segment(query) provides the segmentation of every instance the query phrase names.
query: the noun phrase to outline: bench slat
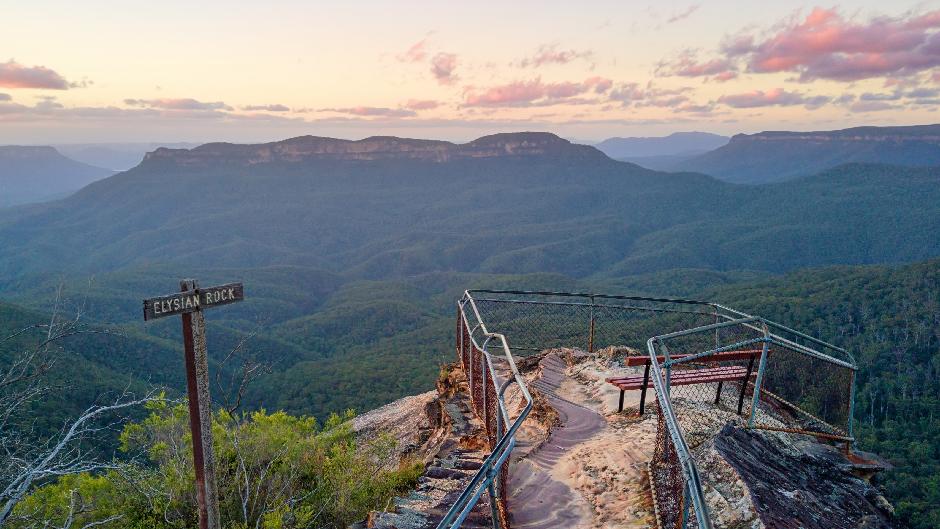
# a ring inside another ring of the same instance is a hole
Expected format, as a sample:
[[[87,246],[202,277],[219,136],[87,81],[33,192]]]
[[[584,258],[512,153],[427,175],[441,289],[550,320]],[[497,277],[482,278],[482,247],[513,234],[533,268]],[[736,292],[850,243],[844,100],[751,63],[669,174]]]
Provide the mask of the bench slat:
[[[752,350],[728,351],[714,354],[701,359],[702,362],[724,361],[743,360],[749,360],[752,356],[761,355],[762,349],[754,349]],[[645,365],[649,360],[650,356],[627,356],[625,360],[626,365],[635,367]],[[686,354],[680,354],[669,357],[674,360],[691,356]],[[665,356],[658,356],[656,360],[660,363],[665,361]]]
[[[694,378],[709,375],[720,375],[726,373],[735,373],[742,375],[746,372],[746,368],[739,366],[723,366],[723,367],[700,369],[695,369],[673,370],[671,375],[673,380],[688,378]],[[629,376],[607,378],[606,382],[613,383],[631,381],[643,381],[643,375],[627,375]]]
[[[746,369],[742,368],[732,369],[721,368],[717,369],[706,369],[682,372],[673,372],[671,379],[671,385],[677,386],[726,381],[738,381],[742,379],[746,373]],[[608,382],[623,390],[643,389],[643,377],[630,377],[628,378],[608,380]],[[647,387],[652,386],[652,381],[647,381]],[[754,378],[755,374],[751,373],[751,378]]]

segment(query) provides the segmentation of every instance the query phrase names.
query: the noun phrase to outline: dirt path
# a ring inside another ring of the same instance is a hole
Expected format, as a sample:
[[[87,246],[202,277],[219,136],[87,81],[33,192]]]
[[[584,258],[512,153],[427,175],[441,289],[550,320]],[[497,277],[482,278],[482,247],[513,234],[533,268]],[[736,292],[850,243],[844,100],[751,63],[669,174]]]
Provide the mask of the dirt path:
[[[652,520],[644,475],[655,432],[655,419],[631,420],[615,413],[616,400],[603,386],[603,378],[609,375],[608,369],[592,360],[569,368],[559,353],[550,353],[540,361],[541,377],[529,385],[543,394],[550,405],[557,411],[560,424],[550,430],[547,437],[529,434],[520,436],[519,452],[527,454],[514,462],[510,470],[509,501],[513,527],[517,529],[555,529],[645,528],[651,526]]]

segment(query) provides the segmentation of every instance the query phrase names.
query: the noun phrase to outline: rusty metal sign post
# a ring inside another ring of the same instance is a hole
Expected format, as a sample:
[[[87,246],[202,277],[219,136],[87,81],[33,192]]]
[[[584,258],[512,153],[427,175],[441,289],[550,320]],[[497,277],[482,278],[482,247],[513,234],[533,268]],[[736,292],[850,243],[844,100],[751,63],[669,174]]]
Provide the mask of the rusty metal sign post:
[[[176,294],[143,300],[144,321],[171,316],[180,315],[182,319],[182,330],[184,345],[190,420],[193,444],[193,454],[200,529],[221,529],[212,438],[212,415],[209,385],[204,309],[242,301],[245,297],[242,283],[235,283],[201,289],[195,280],[184,280],[179,283],[181,291]]]

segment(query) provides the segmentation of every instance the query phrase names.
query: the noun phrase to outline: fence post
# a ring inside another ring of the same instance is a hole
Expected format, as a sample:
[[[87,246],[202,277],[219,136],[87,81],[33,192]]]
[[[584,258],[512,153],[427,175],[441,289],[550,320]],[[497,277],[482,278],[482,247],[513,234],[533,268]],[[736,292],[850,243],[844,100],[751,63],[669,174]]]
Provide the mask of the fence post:
[[[681,529],[688,529],[689,517],[689,508],[690,486],[687,481],[683,487],[683,495],[681,499],[682,504],[681,521]]]
[[[753,428],[759,403],[760,392],[766,368],[766,361],[770,343],[769,332],[767,325],[762,322],[762,326],[764,334],[764,340],[758,370],[757,377],[755,381],[751,412],[748,424],[748,428]]]
[[[493,529],[500,529],[498,502],[495,488],[496,476],[491,474],[490,478],[491,480],[488,487],[488,492],[490,496],[491,520]]]
[[[589,337],[588,342],[588,352],[593,355],[594,349],[595,327],[595,300],[594,296],[591,296],[590,317]]]
[[[856,371],[852,369],[850,377],[850,396],[847,432],[849,437],[854,438],[854,412],[856,396]],[[849,440],[846,444],[846,448],[849,453],[852,449],[852,442]]]
[[[490,426],[490,416],[487,398],[487,386],[489,377],[487,371],[486,355],[485,351],[481,351],[480,359],[481,363],[481,376],[480,385],[481,383],[482,412],[485,432],[487,436],[487,440],[489,440]]]
[[[462,367],[465,368],[464,363],[464,334],[465,330],[462,315],[462,307],[458,301],[457,308],[457,328],[458,336],[457,341],[458,351],[458,360]]]

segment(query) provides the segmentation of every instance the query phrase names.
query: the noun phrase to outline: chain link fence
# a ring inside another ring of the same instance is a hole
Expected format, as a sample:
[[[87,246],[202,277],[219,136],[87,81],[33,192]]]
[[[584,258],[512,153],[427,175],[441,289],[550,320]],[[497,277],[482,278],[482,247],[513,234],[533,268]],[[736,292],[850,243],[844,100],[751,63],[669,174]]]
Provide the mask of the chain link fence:
[[[496,337],[509,359],[559,347],[577,348],[592,352],[607,348],[623,355],[649,359],[651,385],[655,390],[658,406],[646,408],[658,414],[656,443],[649,469],[656,513],[661,528],[712,527],[696,463],[712,439],[726,424],[812,435],[851,444],[854,398],[855,362],[846,351],[784,326],[716,304],[691,300],[575,293],[477,290],[466,292],[458,307],[457,352],[467,374],[473,411],[484,423],[489,448],[497,454],[509,428],[518,427],[518,418],[512,420],[503,403],[504,381],[487,349]],[[507,469],[497,465],[490,493],[505,513]]]

